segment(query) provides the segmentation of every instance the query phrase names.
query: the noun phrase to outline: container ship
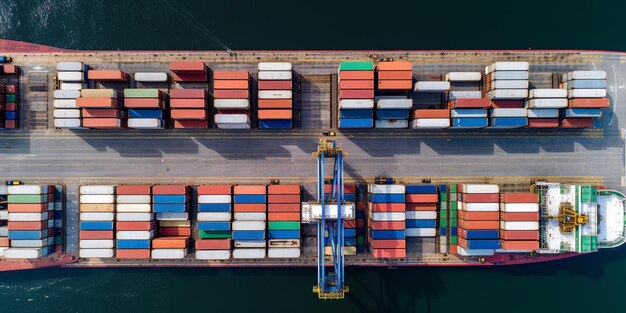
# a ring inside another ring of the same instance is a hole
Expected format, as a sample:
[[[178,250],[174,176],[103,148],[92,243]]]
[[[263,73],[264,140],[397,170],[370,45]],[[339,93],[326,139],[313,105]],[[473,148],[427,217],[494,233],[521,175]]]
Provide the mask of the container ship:
[[[77,51],[0,39],[1,128],[5,161],[1,169],[7,184],[0,187],[0,270],[10,270],[54,266],[80,267],[187,266],[248,267],[318,266],[316,291],[321,298],[343,298],[343,266],[474,266],[523,264],[571,257],[621,245],[624,241],[624,173],[624,143],[619,121],[626,58],[620,52],[580,51]]]

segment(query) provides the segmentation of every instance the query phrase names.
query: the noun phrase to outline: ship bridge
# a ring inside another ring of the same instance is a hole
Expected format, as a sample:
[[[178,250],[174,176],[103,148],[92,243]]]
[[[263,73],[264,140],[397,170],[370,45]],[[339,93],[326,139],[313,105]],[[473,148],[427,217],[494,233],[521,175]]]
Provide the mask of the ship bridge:
[[[626,196],[619,192],[611,190],[599,190],[597,199],[598,213],[598,248],[612,248],[624,244],[626,240],[625,236],[626,230],[625,228],[626,224],[624,219],[626,215],[624,210],[626,209],[625,200],[626,202]]]

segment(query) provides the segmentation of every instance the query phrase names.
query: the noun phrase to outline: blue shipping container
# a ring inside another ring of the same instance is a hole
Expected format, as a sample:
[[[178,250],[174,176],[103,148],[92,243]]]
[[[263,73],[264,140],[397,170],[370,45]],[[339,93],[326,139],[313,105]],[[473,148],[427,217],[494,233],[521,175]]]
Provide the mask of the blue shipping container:
[[[231,223],[229,222],[198,222],[197,225],[198,230],[213,231],[229,231],[231,228]]]
[[[355,237],[347,237],[345,238],[344,239],[344,245],[347,246],[356,246],[357,240]],[[326,237],[326,246],[331,246],[330,238],[328,237]]]
[[[149,249],[151,248],[151,244],[150,240],[117,240],[117,248],[120,249]]]
[[[444,193],[447,192],[447,185],[443,184],[442,184],[440,185],[439,186],[439,191]]]
[[[268,239],[299,239],[300,237],[300,231],[298,230],[268,230]]]
[[[80,221],[79,226],[80,230],[113,230],[113,224],[115,224],[111,221]]]
[[[356,202],[356,195],[354,194],[344,194],[344,201],[355,202]],[[330,197],[330,194],[325,194],[326,197]]]
[[[54,218],[57,219],[62,219],[63,217],[63,211],[54,211]]]
[[[405,201],[405,194],[369,194],[369,201],[375,203],[404,203]]]
[[[234,203],[241,203],[245,204],[254,203],[266,203],[266,196],[264,195],[234,195]]]
[[[451,234],[449,235],[453,236],[457,236],[458,234],[458,229],[456,227],[452,227],[450,232]]]
[[[373,119],[373,110],[369,109],[341,109],[343,110],[339,110],[339,119]]]
[[[568,89],[602,89],[606,88],[606,80],[590,80],[584,79],[582,80],[574,80],[568,81],[567,86]]]
[[[433,194],[437,193],[437,186],[433,184],[425,184],[421,185],[406,185],[405,189],[407,194]]]
[[[153,203],[185,203],[188,201],[186,195],[154,195],[153,198]]]
[[[482,128],[487,126],[488,124],[488,119],[486,118],[452,118],[452,128]]]
[[[174,203],[156,203],[154,204],[153,205],[153,211],[158,213],[169,212],[186,212],[188,209],[188,204]]]
[[[356,229],[354,228],[344,228],[344,237],[356,237]],[[328,236],[328,231],[326,227],[325,230],[325,236]]]
[[[499,237],[499,231],[497,230],[466,230],[466,239],[498,239]]]
[[[405,237],[405,231],[403,230],[370,230],[370,235],[373,239],[377,240],[378,239],[404,239]]]
[[[37,240],[42,239],[47,237],[48,232],[46,231],[18,231],[12,230],[8,232],[8,238],[11,240]]]
[[[406,219],[405,224],[407,229],[408,228],[436,228],[436,220],[424,220]]]
[[[373,126],[373,119],[339,119],[339,128],[372,128]]]
[[[376,119],[382,119],[386,120],[393,119],[408,119],[409,117],[409,110],[405,109],[377,109],[376,112]]]
[[[564,110],[565,112],[565,117],[601,117],[602,115],[602,110],[599,108],[574,108],[572,109],[568,109]]]
[[[18,118],[18,112],[16,111],[6,111],[5,114],[5,119],[8,120],[17,120]]]
[[[491,118],[490,122],[492,128],[518,128],[527,126],[527,118],[523,117],[501,117],[497,118]]]
[[[500,241],[498,240],[467,240],[467,248],[470,249],[498,249],[502,246],[500,246]]]
[[[212,203],[208,204],[198,204],[198,211],[201,212],[230,212],[231,210],[231,204],[227,203]]]
[[[262,129],[291,129],[292,127],[292,121],[291,119],[285,120],[287,119],[261,119],[263,120],[259,120],[259,128]]]
[[[439,230],[439,234],[443,236],[446,236],[447,232],[447,231],[446,227],[440,227]]]
[[[265,238],[265,232],[264,230],[256,231],[251,231],[247,230],[245,231],[233,231],[232,234],[232,239],[235,240],[264,240]]]
[[[365,218],[365,214],[363,210],[357,210],[356,213],[356,218],[359,219]]]
[[[163,118],[163,111],[159,109],[128,109],[128,118]]]

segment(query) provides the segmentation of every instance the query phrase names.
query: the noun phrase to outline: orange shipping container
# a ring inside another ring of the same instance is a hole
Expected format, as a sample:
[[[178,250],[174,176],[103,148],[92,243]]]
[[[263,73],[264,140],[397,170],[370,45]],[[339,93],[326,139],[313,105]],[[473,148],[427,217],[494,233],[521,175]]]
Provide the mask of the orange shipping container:
[[[121,123],[120,119],[114,118],[83,118],[82,122],[84,127],[88,128],[105,129],[119,128],[121,127]]]
[[[405,202],[410,203],[435,203],[439,201],[438,194],[406,194],[405,197]]]
[[[377,68],[380,71],[412,71],[412,63],[407,61],[384,61],[378,63]]]
[[[412,79],[413,75],[412,71],[379,71],[377,75],[379,80],[407,80],[412,82]]]
[[[196,240],[195,243],[196,250],[230,250],[231,248],[231,240],[229,239],[203,239],[199,240]]]
[[[117,108],[118,104],[117,99],[113,98],[101,97],[80,97],[76,99],[76,106],[83,108]]]
[[[86,108],[82,109],[82,117],[85,118],[119,118],[120,116],[120,110],[118,109],[109,109],[89,108]]]
[[[370,229],[375,230],[402,230],[406,229],[406,225],[404,221],[375,221],[369,220],[368,223]]]
[[[204,109],[173,109],[170,111],[170,115],[172,119],[182,120],[183,119],[207,119],[208,117],[208,111]]]
[[[186,185],[157,185],[152,187],[152,193],[156,195],[179,195],[188,194],[190,190],[190,187]]]
[[[374,90],[340,90],[339,93],[339,98],[342,99],[370,99],[374,98]]]
[[[174,61],[170,63],[170,70],[172,71],[185,72],[202,72],[206,71],[206,67],[203,61]]]
[[[458,226],[464,228],[468,230],[492,230],[499,229],[499,222],[498,220],[492,221],[474,221],[459,219],[458,222]]]
[[[269,185],[267,188],[267,193],[271,195],[274,194],[294,194],[299,195],[301,192],[301,186],[299,185]]]
[[[293,86],[292,85],[292,81],[290,80],[259,80],[258,83],[258,89],[261,90],[292,90]]]
[[[405,203],[371,203],[370,201],[369,205],[369,209],[374,212],[403,212],[407,209]]]
[[[373,89],[374,87],[374,81],[372,80],[341,80],[339,83],[339,89]]]
[[[206,94],[206,90],[202,89],[195,89],[191,88],[193,89],[171,89],[170,92],[170,99],[206,99],[207,95]]]
[[[9,241],[8,237],[0,237],[0,247],[9,247],[10,242]]]
[[[471,212],[463,211],[459,210],[458,213],[459,218],[468,221],[498,221],[499,219],[499,212]]]
[[[8,221],[7,226],[9,231],[14,230],[40,230],[47,229],[48,227],[48,222],[46,221],[36,222],[34,221],[30,222],[26,222]]]
[[[276,110],[258,110],[258,118],[261,119],[291,119],[292,117],[292,110],[285,110],[280,109]]]
[[[249,98],[249,94],[248,90],[216,90],[215,89],[214,94],[215,99],[247,99]]]
[[[374,71],[341,71],[339,74],[339,79],[342,80],[373,80],[374,78]]]
[[[448,109],[417,109],[413,111],[413,117],[414,119],[423,118],[450,118],[450,110]]]
[[[537,241],[517,241],[501,240],[501,245],[502,249],[507,250],[538,250],[539,248],[539,242]]]
[[[259,99],[258,102],[258,108],[261,109],[291,109],[292,107],[292,100],[290,99]]]
[[[292,213],[301,211],[301,207],[300,209],[301,204],[299,203],[285,204],[274,204],[270,203],[267,207],[268,207],[268,212]],[[237,206],[237,204],[234,205]]]
[[[117,186],[116,189],[116,194],[121,195],[150,195],[151,193],[151,186],[149,185],[123,185],[121,186]]]
[[[401,239],[402,240],[374,240],[370,237],[368,237],[368,241],[371,247],[375,249],[404,249],[406,246],[406,241]]]
[[[385,90],[408,90],[412,89],[412,81],[408,80],[379,80],[378,83],[378,89]]]
[[[151,255],[151,250],[149,249],[117,249],[116,252],[116,258],[121,259],[150,259]]]
[[[594,99],[590,98],[581,98],[577,99],[570,99],[568,102],[568,107],[571,108],[605,108],[609,107],[610,103],[608,98],[598,98]]]
[[[269,195],[268,198],[268,203],[300,203],[301,201],[300,195],[299,194],[297,195]]]
[[[512,231],[500,230],[500,237],[501,239],[510,240],[539,240],[539,231]]]
[[[186,248],[189,243],[189,237],[161,237],[152,239],[152,249],[175,249]]]
[[[406,256],[406,250],[404,249],[377,249],[373,248],[371,251],[372,255],[376,258],[393,259],[398,259],[405,258]]]
[[[89,80],[102,81],[128,81],[128,75],[120,70],[87,70],[87,76]]]
[[[406,211],[436,211],[437,209],[437,203],[406,203]]]
[[[509,203],[538,203],[539,201],[539,197],[537,194],[527,193],[502,193],[500,196],[500,202]]]
[[[8,212],[12,213],[16,212],[20,213],[37,212],[44,212],[48,211],[48,204],[21,204],[9,203],[8,206]]]
[[[170,99],[170,107],[173,108],[206,108],[207,104],[206,100],[202,99]]]
[[[162,109],[164,105],[162,104],[164,103],[161,99],[155,98],[126,98],[124,101],[124,106],[127,108],[135,108],[158,109]]]
[[[233,207],[233,211],[237,213],[240,212],[266,212],[266,204],[234,204]]]
[[[230,185],[206,185],[204,186],[199,186],[198,189],[198,194],[201,195],[230,195],[232,192],[232,186]]]
[[[214,80],[249,80],[249,73],[246,71],[229,71],[219,70],[213,72],[213,76]]]
[[[496,194],[462,194],[462,198],[461,201],[468,203],[496,203],[500,201],[500,197],[499,194],[495,193]]]
[[[262,195],[266,194],[266,186],[262,185],[237,185],[233,187],[233,190],[234,194],[262,194]]]
[[[538,221],[539,219],[539,213],[537,212],[500,212],[500,219],[504,221]]]
[[[269,214],[268,212],[268,220],[273,221],[300,221],[300,214],[299,212],[295,213],[287,212],[282,212],[278,213],[274,212],[270,212]]]
[[[121,231],[148,231],[152,229],[155,229],[157,225],[155,221],[149,222],[150,221],[139,222],[119,221],[115,223],[116,229],[116,230]]]
[[[247,90],[249,86],[249,84],[248,80],[214,80],[214,88],[217,89],[236,89],[234,90],[240,89]]]

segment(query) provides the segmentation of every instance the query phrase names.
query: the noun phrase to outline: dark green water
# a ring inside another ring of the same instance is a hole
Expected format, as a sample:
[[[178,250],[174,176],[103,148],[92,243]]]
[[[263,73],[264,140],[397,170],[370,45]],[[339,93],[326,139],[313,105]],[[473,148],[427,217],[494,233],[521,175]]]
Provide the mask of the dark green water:
[[[583,312],[622,312],[626,277],[626,247],[551,263],[495,268],[416,268],[392,270],[367,268],[348,268],[346,281],[352,290],[347,299],[340,302],[317,301],[309,289],[315,281],[315,269],[50,269],[0,274],[0,312],[108,312],[380,312]],[[232,49],[529,49],[548,49],[553,48],[626,50],[623,21],[626,3],[615,1],[526,1],[510,4],[505,1],[357,1],[353,2],[321,0],[305,2],[293,1],[177,1],[204,26]],[[162,1],[26,0],[2,0],[0,4],[0,37],[76,49],[222,49],[219,45]]]

